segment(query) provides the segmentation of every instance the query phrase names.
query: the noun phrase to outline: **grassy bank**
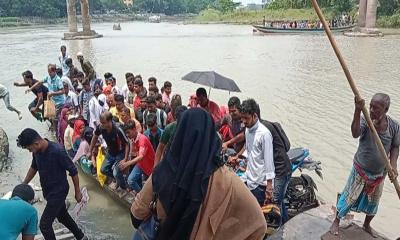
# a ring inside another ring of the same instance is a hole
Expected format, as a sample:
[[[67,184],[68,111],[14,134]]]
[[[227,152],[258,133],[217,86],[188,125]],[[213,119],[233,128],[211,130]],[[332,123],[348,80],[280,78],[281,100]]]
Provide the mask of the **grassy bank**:
[[[0,28],[11,27],[29,26],[34,25],[41,25],[62,24],[67,24],[67,18],[52,18],[30,17],[0,17]],[[133,14],[99,14],[97,15],[91,15],[91,20],[93,23],[108,22],[114,22],[141,21],[146,21],[148,18],[148,16]],[[77,18],[79,25],[81,21],[81,16],[78,16]]]
[[[282,21],[317,20],[318,18],[314,10],[312,9],[283,9],[275,10],[267,9],[254,11],[246,10],[238,10],[231,12],[225,14],[213,9],[207,9],[209,10],[202,11],[194,21],[195,22],[200,23],[221,22],[225,23],[246,24],[253,24],[262,22],[264,16],[266,17],[266,21]],[[328,9],[323,9],[324,13],[327,19],[332,18],[334,12]]]
[[[314,9],[309,9],[280,9],[276,10],[270,9],[266,9],[254,11],[248,10],[238,10],[231,12],[227,13],[223,13],[219,11],[213,9],[209,9],[201,12],[192,22],[195,23],[221,23],[244,24],[254,24],[262,22],[265,15],[267,21],[295,21],[306,20],[317,21],[318,19]],[[380,17],[377,19],[377,23],[378,27],[385,28],[400,28],[400,13],[390,16]],[[336,15],[332,9],[322,9],[325,15],[326,19],[331,19]]]
[[[21,19],[16,17],[0,17],[0,28],[3,27],[13,27],[24,26],[28,26],[31,25]]]
[[[379,27],[386,28],[400,28],[400,12],[390,16],[384,16],[377,19],[377,24]]]

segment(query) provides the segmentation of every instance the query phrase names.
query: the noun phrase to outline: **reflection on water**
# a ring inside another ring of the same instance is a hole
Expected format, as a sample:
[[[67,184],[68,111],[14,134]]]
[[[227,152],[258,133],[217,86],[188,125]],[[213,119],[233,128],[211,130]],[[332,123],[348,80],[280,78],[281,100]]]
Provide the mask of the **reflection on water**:
[[[350,134],[350,125],[353,113],[353,97],[344,75],[327,40],[324,35],[300,36],[294,35],[252,36],[250,26],[208,25],[192,25],[129,23],[122,24],[122,31],[112,31],[112,23],[94,24],[94,29],[105,36],[100,39],[62,42],[60,38],[65,27],[59,26],[40,28],[0,29],[0,71],[2,75],[0,82],[12,90],[12,101],[18,109],[24,109],[24,120],[17,122],[14,115],[3,112],[0,117],[0,124],[9,134],[13,159],[11,175],[23,176],[30,164],[30,154],[15,148],[15,138],[22,128],[28,125],[46,134],[46,126],[33,120],[26,109],[33,96],[24,94],[24,89],[13,88],[12,82],[20,78],[20,73],[28,68],[32,70],[36,78],[42,78],[46,73],[46,63],[57,61],[60,45],[65,43],[73,60],[79,50],[93,63],[99,77],[109,71],[117,77],[118,85],[123,86],[125,71],[140,74],[146,79],[151,76],[156,76],[160,84],[167,80],[173,82],[173,91],[181,93],[185,99],[196,90],[197,85],[179,80],[183,75],[194,70],[214,70],[235,80],[243,92],[237,95],[241,98],[253,97],[261,104],[262,117],[281,122],[294,146],[305,146],[311,149],[312,156],[323,162],[324,180],[320,180],[315,174],[310,173],[317,182],[320,196],[330,202],[335,202],[336,193],[342,190],[348,176],[357,144]],[[398,88],[400,40],[399,36],[389,36],[382,38],[347,38],[337,34],[337,41],[363,96],[368,100],[376,92],[387,92],[392,98],[390,114],[399,120],[400,98]],[[91,197],[89,208],[82,220],[85,227],[93,233],[103,232],[105,237],[112,237],[116,239],[129,239],[132,231],[128,211],[109,198],[89,179],[82,177],[82,184],[88,186]],[[388,181],[385,186],[380,208],[374,223],[375,228],[391,238],[397,237],[400,207],[393,187]],[[225,104],[230,95],[225,91],[211,90],[211,98],[221,104]],[[10,185],[0,185],[1,192],[8,190],[17,181],[8,179]]]

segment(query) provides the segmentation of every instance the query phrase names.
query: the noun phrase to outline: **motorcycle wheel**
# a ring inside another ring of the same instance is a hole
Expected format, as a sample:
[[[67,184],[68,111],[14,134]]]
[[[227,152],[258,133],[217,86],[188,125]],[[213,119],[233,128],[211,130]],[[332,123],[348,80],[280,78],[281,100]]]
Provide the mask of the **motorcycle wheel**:
[[[286,194],[285,200],[285,204],[288,210],[289,219],[301,213],[310,209],[318,206],[318,202],[316,196],[313,185],[315,183],[310,183],[306,181],[305,177],[301,176],[296,177],[291,177]]]

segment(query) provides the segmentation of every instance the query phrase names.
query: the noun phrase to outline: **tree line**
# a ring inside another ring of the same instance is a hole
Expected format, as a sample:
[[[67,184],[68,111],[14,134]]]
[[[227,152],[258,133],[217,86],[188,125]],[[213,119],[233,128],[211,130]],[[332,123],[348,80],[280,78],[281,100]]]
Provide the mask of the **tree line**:
[[[106,13],[111,10],[118,12],[130,12],[163,13],[168,15],[179,14],[192,13],[196,14],[203,10],[210,8],[225,12],[234,10],[238,4],[233,2],[232,0],[134,0],[133,6],[127,7],[122,0],[89,0],[91,14],[92,13]],[[67,17],[67,8],[66,0],[0,0],[0,17],[21,17],[25,16],[34,17],[54,18]],[[80,1],[77,0],[77,12],[80,13]]]
[[[191,13],[196,14],[206,9],[214,9],[224,13],[234,10],[238,5],[231,0],[134,0],[133,6],[129,7],[125,6],[122,0],[90,0],[90,7],[91,13],[105,13],[111,10],[118,12],[132,12],[161,13],[169,15]],[[52,18],[66,17],[67,13],[66,8],[66,0],[0,0],[0,17],[19,17],[26,16]],[[346,12],[350,12],[356,8],[359,0],[318,0],[320,6],[324,8],[333,8],[339,13]],[[312,7],[310,0],[274,0],[266,7],[270,9],[287,9],[291,8],[296,9]],[[400,11],[400,7],[399,0],[379,0],[378,15],[385,16],[389,16]],[[77,12],[80,13],[80,1],[77,0]]]
[[[330,8],[334,10],[338,13],[348,13],[357,10],[357,6],[359,2],[358,0],[318,0],[320,7],[325,8]],[[292,9],[311,8],[312,6],[311,0],[273,0],[272,3],[267,6],[267,8],[272,9]],[[400,11],[400,0],[379,0],[378,15],[383,16],[389,16],[394,14]]]

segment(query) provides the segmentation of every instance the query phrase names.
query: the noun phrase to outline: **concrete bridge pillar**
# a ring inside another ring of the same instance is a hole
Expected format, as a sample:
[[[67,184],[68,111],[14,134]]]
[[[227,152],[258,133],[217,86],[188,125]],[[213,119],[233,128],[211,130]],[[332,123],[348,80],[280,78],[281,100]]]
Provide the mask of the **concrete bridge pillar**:
[[[358,25],[360,27],[365,27],[366,23],[366,19],[367,5],[367,0],[360,0],[359,4],[359,8]]]
[[[76,0],[66,0],[67,2],[67,6],[68,24],[69,32],[77,32],[78,30],[77,24],[76,9]]]
[[[80,0],[81,2],[82,21],[83,28],[83,32],[91,32],[90,20],[89,7],[89,0]]]
[[[65,33],[64,34],[63,40],[70,40],[85,39],[98,38],[104,36],[100,34],[99,34],[92,30],[91,29],[91,20],[89,10],[89,0],[80,0],[81,8],[82,19],[83,31],[78,31],[77,25],[76,8],[76,0],[66,0],[67,2],[68,24],[69,32]]]
[[[368,28],[375,28],[376,26],[377,7],[377,0],[369,0],[367,1],[366,14],[366,23],[365,27]]]

